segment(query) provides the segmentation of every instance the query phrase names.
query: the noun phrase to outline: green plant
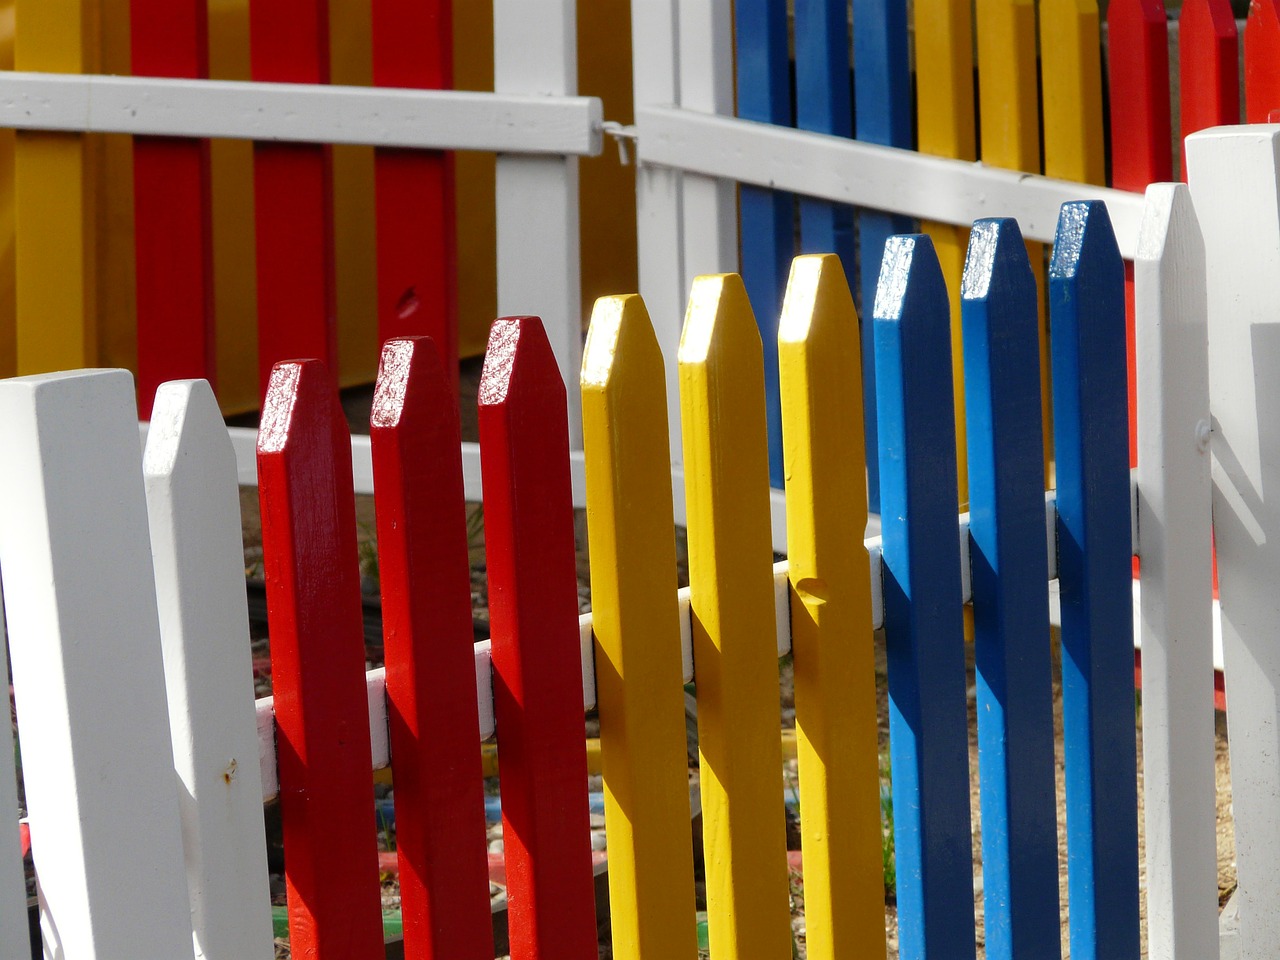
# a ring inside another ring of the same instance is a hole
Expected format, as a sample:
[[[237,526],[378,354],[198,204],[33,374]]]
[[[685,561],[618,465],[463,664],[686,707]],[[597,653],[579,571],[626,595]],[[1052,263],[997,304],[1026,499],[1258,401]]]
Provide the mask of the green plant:
[[[896,866],[893,799],[891,788],[891,763],[888,753],[883,753],[880,760],[880,773],[881,777],[880,800],[882,819],[882,866],[886,900],[896,899]]]

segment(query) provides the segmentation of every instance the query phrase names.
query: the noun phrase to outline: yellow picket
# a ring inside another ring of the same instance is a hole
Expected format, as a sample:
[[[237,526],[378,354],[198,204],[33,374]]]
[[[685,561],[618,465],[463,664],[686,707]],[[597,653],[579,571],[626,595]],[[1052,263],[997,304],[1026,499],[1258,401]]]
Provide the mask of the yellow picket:
[[[1099,14],[1096,0],[1040,0],[1041,63],[1044,140],[1044,172],[1051,177],[1100,185],[1105,183]]]
[[[13,130],[0,130],[0,377],[16,376],[15,352],[14,255],[15,248],[13,180],[15,135]],[[0,70],[13,69],[15,10],[15,0],[0,0]]]
[[[818,960],[857,955],[882,956],[885,949],[884,898],[878,768],[878,731],[869,560],[860,544],[868,521],[858,317],[839,258],[830,254],[798,257],[792,266],[779,328],[779,363],[786,475],[788,552],[808,956]]]
[[[974,123],[973,74],[973,26],[970,0],[915,0],[913,18],[916,57],[918,148],[923,153],[971,161],[976,159],[976,132]],[[921,229],[932,238],[948,287],[951,305],[953,375],[959,503],[967,506],[967,449],[960,316],[960,284],[968,242],[968,229],[924,220]]]
[[[18,132],[15,145],[15,219],[22,238],[16,249],[16,356],[19,375],[95,365],[96,359],[95,183],[92,161],[95,144],[82,134]],[[85,0],[20,0],[15,11],[22,30],[15,47],[15,67],[19,70],[68,73],[93,72],[96,59],[96,32],[92,5]]]
[[[1041,173],[1039,106],[1037,100],[1036,10],[1034,0],[976,0],[977,50],[978,57],[981,159],[988,165],[1030,173]],[[1051,455],[1052,429],[1050,409],[1049,348],[1045,294],[1044,246],[1038,242],[1027,242],[1028,253],[1037,282],[1040,323],[1042,416],[1045,429],[1045,473],[1048,478]]]
[[[640,296],[604,297],[596,303],[584,353],[581,382],[596,662],[596,677],[609,858],[609,892],[614,958],[692,957],[697,953],[692,853],[687,826],[689,813],[679,616],[674,587],[676,564],[663,357]]]
[[[709,939],[712,956],[720,960],[787,957],[791,951],[779,730],[777,662],[772,578],[762,345],[742,281],[736,274],[695,279],[678,354],[687,507],[691,602],[694,639]]]

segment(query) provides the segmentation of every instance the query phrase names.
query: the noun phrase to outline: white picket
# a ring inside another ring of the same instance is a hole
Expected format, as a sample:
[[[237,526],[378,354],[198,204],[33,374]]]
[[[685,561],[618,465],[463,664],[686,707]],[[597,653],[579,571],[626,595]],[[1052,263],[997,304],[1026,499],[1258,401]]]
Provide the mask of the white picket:
[[[1280,683],[1280,504],[1275,487],[1280,477],[1280,248],[1280,209],[1276,197],[1280,166],[1280,126],[1222,127],[1192,135],[1187,141],[1189,181],[1206,248],[1210,388],[1213,506],[1226,675],[1237,868],[1241,958],[1272,958],[1280,938],[1280,824],[1280,718],[1277,711]]]
[[[583,340],[580,270],[578,161],[575,156],[547,157],[498,153],[496,168],[497,294],[499,315],[534,314],[541,316],[565,383],[577,383]],[[493,0],[495,69],[495,92],[530,95],[571,95],[577,92],[576,0]],[[571,389],[568,393],[570,447],[582,449],[579,392]]]
[[[205,380],[167,382],[157,392],[143,458],[175,770],[178,780],[194,947],[197,960],[249,960],[274,956],[260,780],[236,459],[213,392]]]
[[[1148,187],[1135,261],[1136,349],[1138,377],[1138,521],[1142,576],[1140,608],[1148,942],[1151,957],[1163,960],[1216,960],[1218,954],[1215,801],[1208,363],[1204,247],[1188,188],[1182,184],[1158,184]]]
[[[173,765],[132,377],[120,370],[48,375],[0,381],[0,556],[34,857],[39,877],[45,956],[82,960],[175,960],[193,955],[177,793]]]
[[[14,758],[14,745],[11,726],[1,723],[5,729],[0,734],[0,956],[19,958],[30,956],[30,943],[26,893],[18,822],[20,809],[18,802],[15,767],[9,758]],[[0,652],[4,650],[5,636],[3,618],[0,618]]]

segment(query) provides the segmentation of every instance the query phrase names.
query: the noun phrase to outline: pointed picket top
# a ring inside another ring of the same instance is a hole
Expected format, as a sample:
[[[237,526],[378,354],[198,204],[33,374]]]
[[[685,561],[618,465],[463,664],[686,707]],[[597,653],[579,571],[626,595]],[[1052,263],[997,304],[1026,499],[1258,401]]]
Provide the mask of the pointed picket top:
[[[884,932],[878,736],[869,559],[859,545],[866,529],[867,509],[859,323],[840,259],[833,255],[800,256],[793,263],[778,334],[787,479],[787,519],[791,625],[804,870],[807,941],[815,956],[840,956],[860,952],[883,954]]]
[[[691,957],[696,953],[694,866],[688,835],[672,827],[688,814],[688,788],[679,613],[669,574],[676,559],[667,430],[664,363],[643,299],[635,295],[600,298],[594,306],[581,374],[597,688],[609,856],[609,890],[614,956],[622,960],[652,956]]]
[[[550,343],[538,317],[510,317],[497,320],[492,327],[479,390],[479,420],[485,514],[485,546],[489,588],[495,712],[498,740],[512,955],[529,960],[584,960],[597,954],[586,781],[586,752],[582,729],[582,672],[565,390]]]
[[[349,432],[333,378],[320,360],[278,362],[271,370],[260,429],[257,456],[269,622],[290,933],[293,949],[317,960],[368,960],[383,953],[374,825],[369,813],[374,796],[368,770],[372,769]]]
[[[735,274],[700,276],[694,282],[679,351],[679,373],[688,520],[689,568],[697,693],[709,936],[712,953],[730,960],[752,956],[784,956],[791,949],[778,748],[773,745],[777,735],[777,653],[771,556],[762,346],[742,282]]]
[[[1125,272],[1104,203],[1093,201],[1062,205],[1050,273],[1054,425],[1057,491],[1058,570],[1061,600],[1061,633],[1071,955],[1076,956],[1134,956],[1139,948],[1135,720],[1133,704],[1132,559],[1126,365]]]
[[[205,379],[167,382],[156,392],[143,460],[175,769],[183,788],[179,794],[194,940],[200,956],[212,960],[265,956],[273,949],[255,707],[244,577],[244,561],[236,458],[212,389]]]
[[[1185,0],[1179,15],[1179,92],[1181,107],[1181,138],[1186,137],[1202,129],[1240,123],[1238,29],[1229,0]],[[1183,149],[1182,179],[1187,180],[1185,145]]]
[[[371,445],[376,497],[376,522],[384,630],[389,739],[394,760],[396,827],[406,948],[410,953],[473,960],[492,957],[493,944],[489,910],[482,772],[474,741],[479,724],[476,696],[466,508],[463,487],[457,393],[432,340],[424,338],[390,340],[383,345],[371,416]]]
[[[1142,711],[1145,807],[1146,898],[1151,956],[1216,959],[1219,948],[1216,889],[1215,790],[1208,772],[1214,764],[1211,486],[1208,426],[1210,422],[1205,246],[1187,185],[1159,184],[1148,187],[1135,264],[1138,315],[1136,348],[1140,361],[1137,479],[1142,517],[1141,554]]]
[[[1270,123],[1270,112],[1280,107],[1280,0],[1252,0],[1245,32],[1244,44],[1246,123]]]
[[[947,298],[946,287],[931,239],[925,235],[895,235],[886,243],[875,298],[873,318],[879,320],[914,322],[917,316],[929,316],[917,307],[934,304],[939,296]]]
[[[1036,283],[1021,233],[1014,219],[988,219],[974,223],[962,287],[970,508],[969,536],[976,674],[986,942],[988,957],[1057,956],[1059,949],[1058,858],[1054,793],[1054,742],[1048,597],[1040,585],[1049,578],[1043,492],[1042,429]]]

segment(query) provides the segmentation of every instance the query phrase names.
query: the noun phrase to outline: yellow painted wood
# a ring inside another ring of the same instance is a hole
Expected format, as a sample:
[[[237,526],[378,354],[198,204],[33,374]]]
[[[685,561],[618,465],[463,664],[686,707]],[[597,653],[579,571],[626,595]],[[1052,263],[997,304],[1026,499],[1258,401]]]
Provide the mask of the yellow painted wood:
[[[710,950],[716,960],[775,960],[791,956],[790,927],[779,734],[778,675],[772,578],[762,345],[742,281],[736,274],[695,279],[678,354],[688,522],[688,540]]]
[[[1104,145],[1102,115],[1102,76],[1098,8],[1096,0],[1041,0],[1039,9],[1044,141],[1044,172],[1051,177],[1100,185],[1105,183]]]
[[[693,861],[688,829],[688,784],[679,618],[674,579],[676,564],[663,357],[640,296],[602,297],[593,310],[581,374],[587,501],[600,740],[610,871],[609,895],[614,958],[694,957],[697,950]]]
[[[860,546],[868,523],[858,316],[838,257],[831,255],[800,256],[793,262],[778,333],[780,383],[786,475],[787,533],[808,957],[820,960],[862,955],[882,957],[885,947],[876,688],[868,553]]]
[[[913,13],[917,91],[918,144],[920,152],[970,161],[977,158],[973,86],[973,32],[971,0],[914,0]],[[968,229],[924,220],[922,230],[932,237],[947,284],[951,305],[953,371],[959,499],[962,509],[967,503],[967,450],[963,370],[960,330],[960,285],[968,239]]]
[[[1034,0],[975,0],[979,86],[981,160],[988,165],[1030,173],[1041,173],[1041,167],[1037,73],[1036,12]],[[1028,241],[1027,249],[1039,291],[1042,405],[1045,443],[1044,461],[1046,477],[1049,473],[1052,445],[1047,316],[1044,297],[1045,285],[1044,246]]]
[[[0,130],[0,377],[10,377],[16,374],[16,342],[14,272],[15,265],[14,194],[13,190],[15,135],[12,130]],[[15,6],[16,0],[0,0],[0,69],[14,69]]]
[[[16,366],[20,375],[93,365],[96,361],[95,179],[92,166],[93,148],[84,135],[22,131],[15,136],[15,220],[18,239],[15,266],[16,298]],[[19,29],[16,37],[15,68],[22,70],[69,73],[92,72],[96,64],[95,8],[85,0],[19,0],[16,10]]]

